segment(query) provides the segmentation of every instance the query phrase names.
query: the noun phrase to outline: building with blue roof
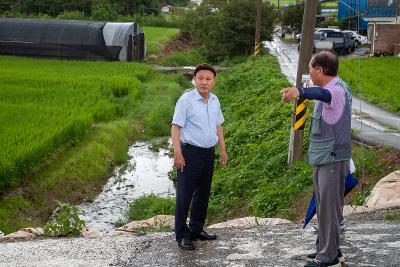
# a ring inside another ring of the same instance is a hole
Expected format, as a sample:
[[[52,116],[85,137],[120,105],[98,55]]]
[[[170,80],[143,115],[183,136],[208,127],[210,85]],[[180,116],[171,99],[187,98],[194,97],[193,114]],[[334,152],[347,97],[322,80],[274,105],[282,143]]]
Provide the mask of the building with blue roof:
[[[367,7],[367,0],[338,0],[338,20],[342,22],[348,18],[348,24],[346,28],[350,30],[356,31],[361,33],[365,33],[367,29],[368,23],[363,18],[363,13]]]
[[[393,55],[391,54],[400,55],[400,15],[399,0],[368,0],[367,7],[364,12],[364,20],[368,22],[368,37],[371,42],[371,52],[376,55]]]

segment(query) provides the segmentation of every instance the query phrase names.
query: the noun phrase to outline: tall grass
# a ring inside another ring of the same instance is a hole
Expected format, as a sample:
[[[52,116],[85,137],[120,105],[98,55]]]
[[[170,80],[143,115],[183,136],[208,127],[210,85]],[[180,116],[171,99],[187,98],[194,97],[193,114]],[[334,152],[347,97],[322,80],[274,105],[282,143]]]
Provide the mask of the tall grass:
[[[2,146],[0,153],[0,191],[15,186],[23,175],[32,171],[35,166],[47,158],[58,148],[66,143],[81,139],[93,123],[109,121],[125,114],[128,105],[133,105],[135,101],[142,92],[141,81],[152,72],[150,68],[141,64],[114,62],[96,62],[45,60],[15,57],[1,57],[0,64],[0,142]]]
[[[164,43],[172,39],[178,35],[179,31],[179,29],[175,28],[171,28],[151,27],[143,27],[143,30],[145,34],[147,49],[146,53],[149,55],[150,54],[155,54],[160,52]]]
[[[166,57],[163,57],[157,60],[157,64],[165,66],[195,66],[204,62],[206,62],[206,60],[203,54],[197,49],[192,48],[185,51],[172,53],[172,54]]]
[[[400,89],[399,91],[400,77],[399,73],[400,65],[400,57],[381,57],[379,58],[361,58],[345,59],[341,61],[340,71],[340,75],[348,84],[351,88],[354,94],[361,97],[390,111],[400,114]]]

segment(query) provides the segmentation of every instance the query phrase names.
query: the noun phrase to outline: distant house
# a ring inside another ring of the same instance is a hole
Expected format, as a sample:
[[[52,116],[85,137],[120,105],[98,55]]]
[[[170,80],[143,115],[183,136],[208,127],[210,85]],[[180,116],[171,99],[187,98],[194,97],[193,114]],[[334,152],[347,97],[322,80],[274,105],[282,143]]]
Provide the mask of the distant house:
[[[345,27],[350,30],[357,31],[363,33],[367,30],[368,23],[363,19],[363,13],[367,7],[367,0],[338,0],[338,21],[343,22],[347,18],[348,25]]]
[[[164,13],[172,13],[174,11],[174,7],[170,5],[165,5],[167,6],[163,6],[161,9],[161,12]]]
[[[145,59],[145,50],[146,52],[144,33],[137,23],[133,22],[125,23],[120,23],[93,21],[63,20],[16,19],[6,18],[0,18],[0,54],[31,56],[63,58],[98,60],[116,60],[123,61],[140,60]]]
[[[364,18],[368,23],[368,37],[371,42],[371,52],[374,54],[382,55],[391,54],[400,54],[400,15],[399,0],[368,0],[368,4],[364,14]]]
[[[202,0],[192,0],[191,2],[195,4],[200,5],[202,2]]]

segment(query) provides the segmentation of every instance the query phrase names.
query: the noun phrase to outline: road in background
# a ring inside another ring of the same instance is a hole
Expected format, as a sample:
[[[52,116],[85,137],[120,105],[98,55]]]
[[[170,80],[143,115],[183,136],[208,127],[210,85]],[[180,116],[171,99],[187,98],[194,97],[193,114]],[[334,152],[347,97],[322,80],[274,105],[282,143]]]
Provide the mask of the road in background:
[[[370,144],[383,145],[389,146],[400,150],[400,117],[374,105],[360,99],[353,95],[352,116],[352,128],[354,131],[353,135],[363,141]],[[275,35],[272,42],[264,42],[264,47],[273,55],[277,57],[282,71],[290,82],[295,86],[296,81],[298,61],[299,56],[297,48],[298,44],[296,43],[287,43],[283,42]],[[365,48],[359,48],[351,55],[351,57],[365,55]]]

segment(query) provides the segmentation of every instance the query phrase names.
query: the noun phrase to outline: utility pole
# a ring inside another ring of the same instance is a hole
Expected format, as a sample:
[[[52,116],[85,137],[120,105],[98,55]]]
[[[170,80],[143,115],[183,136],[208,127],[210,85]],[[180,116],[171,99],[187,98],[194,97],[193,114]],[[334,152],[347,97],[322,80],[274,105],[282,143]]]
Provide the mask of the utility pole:
[[[278,13],[278,20],[280,20],[280,0],[278,0],[278,7],[277,5]]]
[[[298,88],[303,86],[302,81],[302,74],[309,74],[308,65],[312,55],[314,34],[316,20],[318,0],[305,0],[305,4],[303,16],[302,30],[297,74],[296,83],[296,87]],[[303,154],[304,134],[305,119],[307,108],[307,100],[303,99],[299,99],[295,101],[292,116],[289,150],[288,155],[288,164],[290,165]]]
[[[255,53],[254,51],[256,58],[259,54],[260,50],[260,41],[261,23],[261,16],[262,4],[262,0],[257,0],[256,5],[257,12],[256,21],[255,41]]]

